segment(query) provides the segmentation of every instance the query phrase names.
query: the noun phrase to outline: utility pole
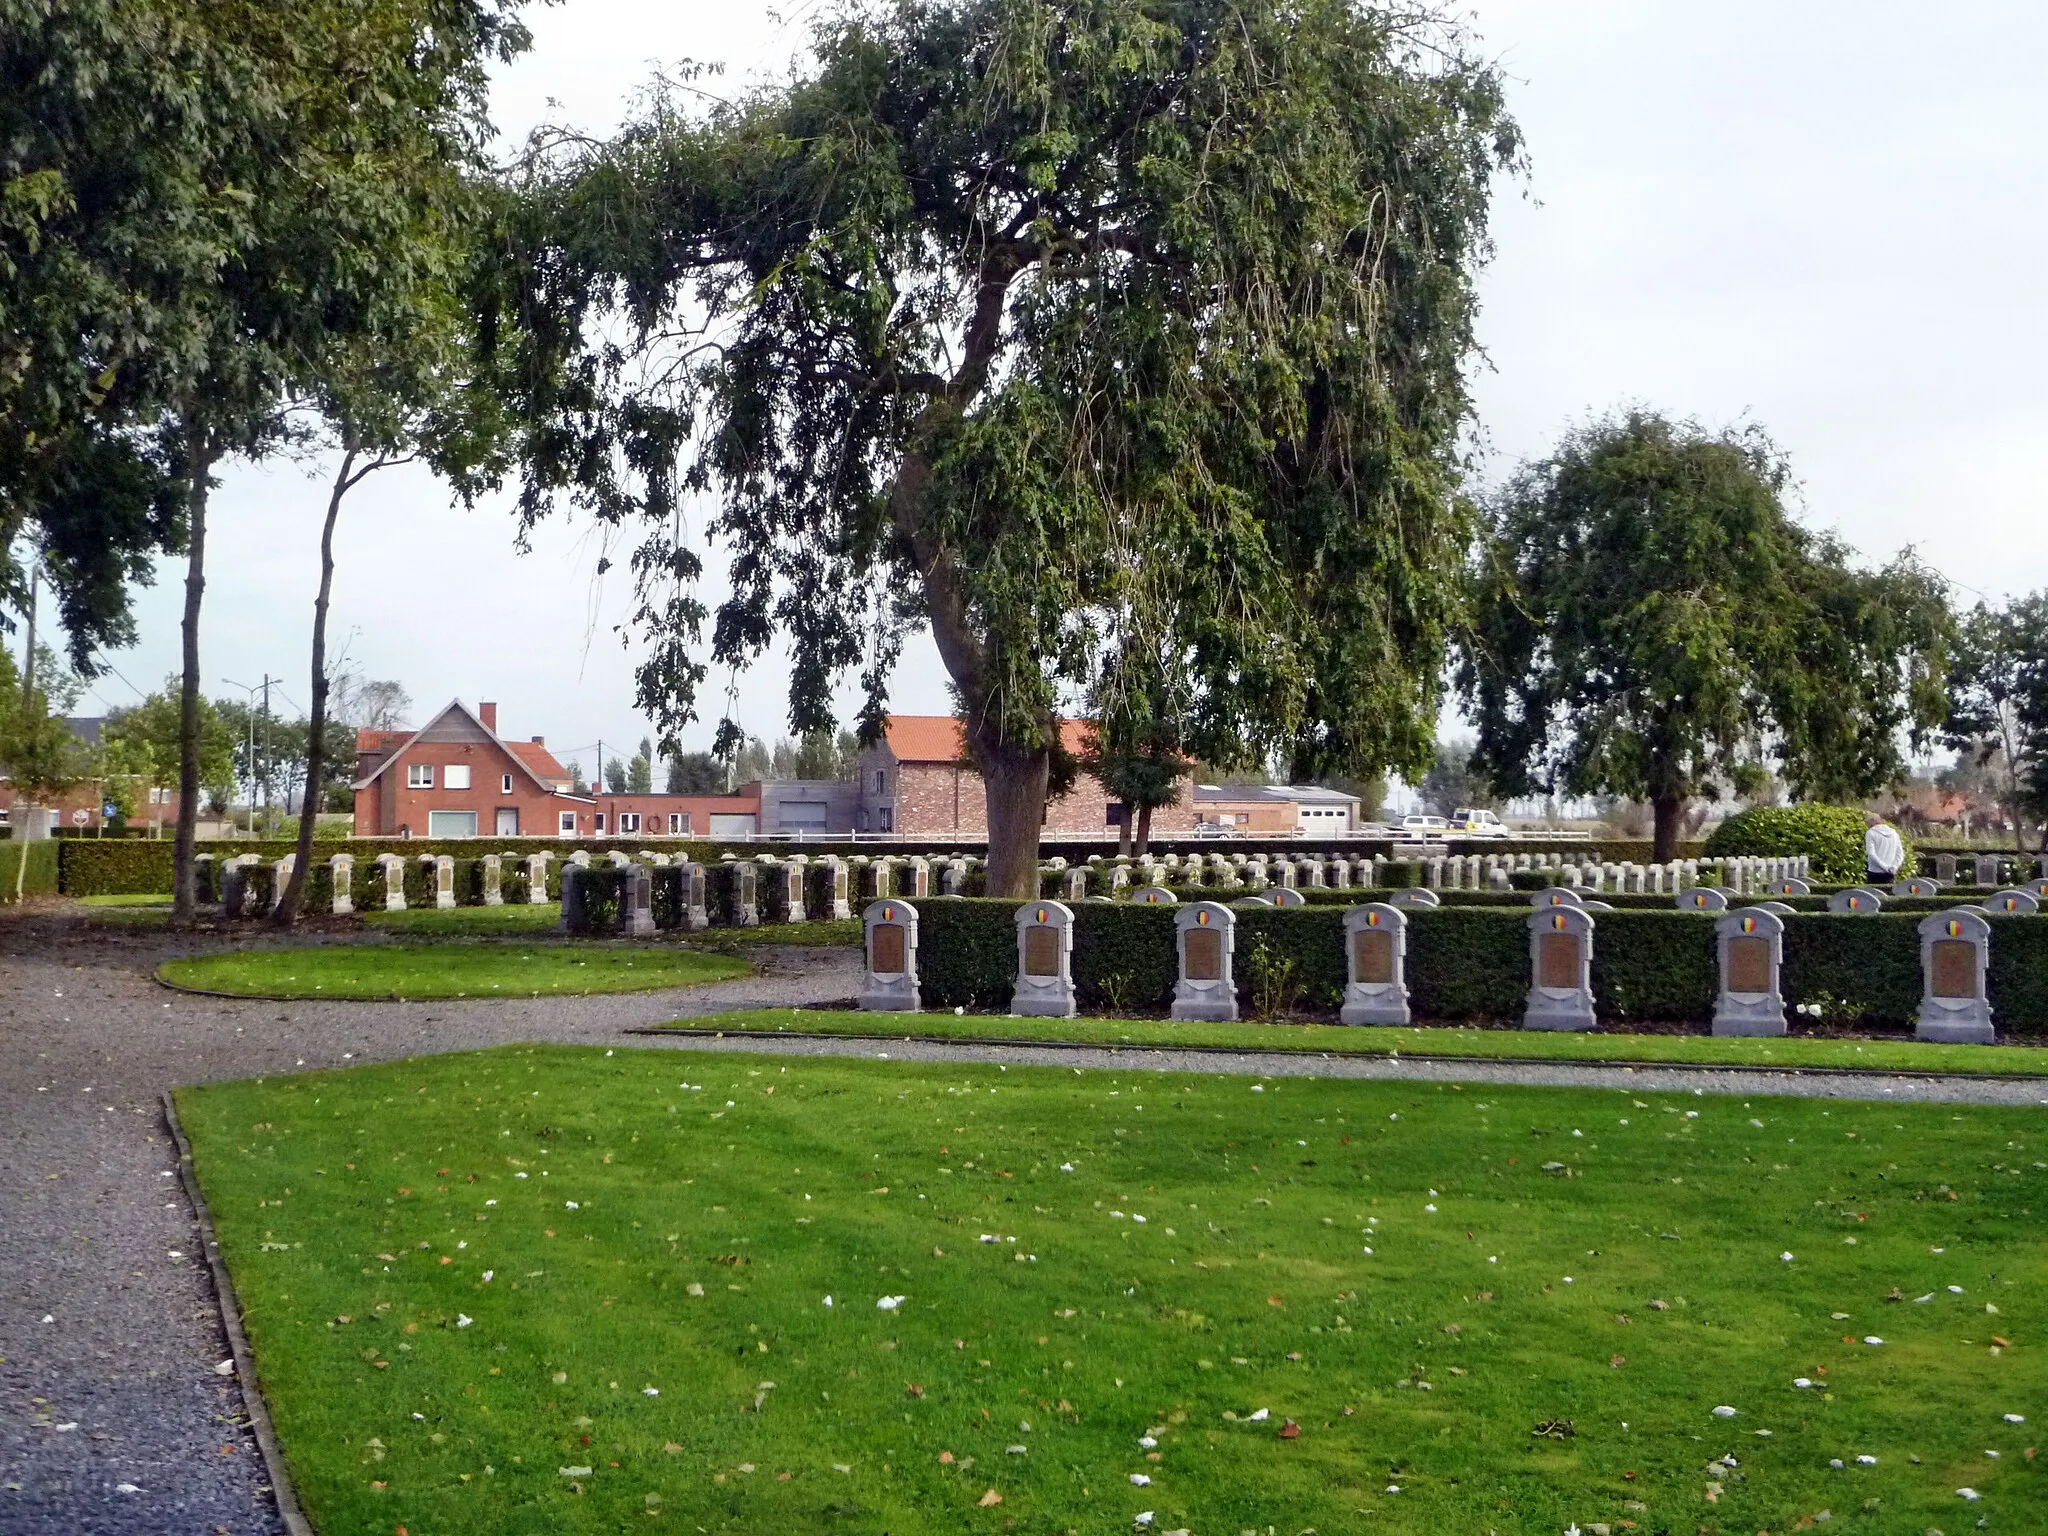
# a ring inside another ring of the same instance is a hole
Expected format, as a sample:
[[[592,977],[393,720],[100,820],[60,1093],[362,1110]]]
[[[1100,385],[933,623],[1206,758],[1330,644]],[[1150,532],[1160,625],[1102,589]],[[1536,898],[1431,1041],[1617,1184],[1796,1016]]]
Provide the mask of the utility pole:
[[[263,697],[262,706],[265,724],[265,746],[267,751],[269,740],[268,711],[269,688],[283,680],[270,678],[266,670],[259,684],[251,685],[230,679],[222,679],[227,685],[244,689],[250,696],[250,708],[247,733],[247,765],[250,785],[249,836],[254,840],[256,821],[256,798],[259,781],[263,788],[266,813],[268,808],[268,772],[259,762],[257,754],[255,696],[259,690]]]

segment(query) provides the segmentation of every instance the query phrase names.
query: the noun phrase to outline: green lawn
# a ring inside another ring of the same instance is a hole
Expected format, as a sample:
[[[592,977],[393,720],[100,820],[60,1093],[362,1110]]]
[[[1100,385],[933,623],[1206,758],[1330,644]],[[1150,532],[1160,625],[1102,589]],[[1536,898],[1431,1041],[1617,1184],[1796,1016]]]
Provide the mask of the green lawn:
[[[119,894],[91,895],[79,898],[81,905],[89,909],[154,907],[169,907],[174,899],[169,893],[159,894]]]
[[[1208,1023],[1137,1019],[1053,1019],[946,1013],[899,1014],[808,1010],[763,1010],[675,1020],[668,1028],[728,1033],[811,1033],[865,1037],[1060,1042],[1107,1046],[1171,1046],[1383,1056],[1399,1054],[1511,1060],[1611,1061],[1776,1068],[1796,1067],[2048,1076],[2048,1051],[2034,1045],[1992,1046],[1943,1045],[1913,1041],[1786,1037],[1775,1040],[1668,1034],[1636,1034],[1617,1029],[1587,1034],[1429,1026],[1402,1029],[1289,1023]]]
[[[285,998],[414,999],[609,993],[653,990],[735,978],[750,972],[744,960],[668,947],[442,943],[429,945],[322,946],[309,948],[244,950],[169,961],[159,967],[158,977],[175,986],[238,995]]]
[[[560,903],[536,904],[510,904],[493,907],[411,908],[397,911],[373,910],[362,911],[363,922],[372,929],[400,934],[438,937],[524,935],[555,932],[560,926]]]
[[[1154,1533],[1558,1533],[1573,1523],[1678,1533],[1798,1530],[1825,1510],[1847,1532],[2037,1528],[2048,1490],[2030,1455],[2048,1387],[2048,1230],[2039,1114],[2014,1110],[1106,1072],[524,1047],[181,1091],[179,1101],[296,1482],[321,1530],[423,1532],[1127,1532],[1149,1510]]]

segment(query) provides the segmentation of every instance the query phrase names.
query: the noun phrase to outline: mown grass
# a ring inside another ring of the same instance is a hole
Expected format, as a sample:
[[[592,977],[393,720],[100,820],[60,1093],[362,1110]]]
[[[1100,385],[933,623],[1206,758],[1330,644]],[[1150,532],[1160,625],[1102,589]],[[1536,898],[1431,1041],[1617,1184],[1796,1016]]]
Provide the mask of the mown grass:
[[[2048,1051],[2036,1046],[1945,1045],[1919,1041],[1792,1036],[1764,1039],[1605,1030],[1583,1034],[1432,1026],[1397,1028],[1291,1023],[1207,1023],[1145,1019],[1053,1019],[942,1012],[912,1014],[776,1009],[677,1019],[666,1028],[729,1033],[813,1033],[851,1037],[957,1039],[1068,1043],[1104,1046],[1178,1047],[1379,1056],[1404,1055],[1506,1060],[1605,1061],[1737,1066],[1763,1069],[1815,1068],[2009,1075],[2048,1075]]]
[[[2028,1527],[2048,1501],[2032,1446],[2047,1378],[2041,1120],[2020,1110],[1102,1072],[525,1047],[182,1091],[178,1098],[297,1486],[320,1530],[437,1532],[1121,1532],[1149,1510],[1154,1532],[1553,1532],[1599,1522],[1646,1532],[1797,1531],[1827,1511],[1842,1531]]]
[[[157,894],[115,894],[89,895],[78,899],[81,905],[89,909],[113,909],[126,908],[169,907],[173,899],[169,893]]]
[[[427,999],[503,996],[571,995],[644,991],[730,979],[750,973],[743,960],[676,948],[579,945],[450,944],[416,945],[393,944],[244,950],[167,961],[158,968],[159,978],[175,986],[234,995],[285,998]]]
[[[520,903],[491,907],[411,908],[395,911],[377,909],[360,911],[364,925],[375,931],[427,937],[484,937],[554,933],[560,926],[560,903],[530,904]]]

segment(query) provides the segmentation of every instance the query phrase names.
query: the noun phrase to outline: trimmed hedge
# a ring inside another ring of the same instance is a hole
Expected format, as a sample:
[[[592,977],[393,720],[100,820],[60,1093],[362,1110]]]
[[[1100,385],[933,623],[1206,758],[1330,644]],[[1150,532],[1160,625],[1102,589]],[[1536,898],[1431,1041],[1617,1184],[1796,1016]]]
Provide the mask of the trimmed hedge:
[[[1799,912],[1786,919],[1783,985],[1788,1008],[1818,1002],[1827,1020],[1894,1026],[1910,1025],[1922,995],[1917,924],[1925,913],[1888,910],[1875,916]],[[1528,908],[1475,902],[1410,913],[1406,974],[1418,1019],[1512,1023],[1521,1017],[1530,978]],[[1622,909],[1596,913],[1593,983],[1599,1016],[1638,1022],[1704,1023],[1711,1018],[1718,984],[1714,924],[1707,916],[1667,909]],[[1299,1011],[1327,1013],[1338,1007],[1346,975],[1342,907],[1329,903],[1302,908],[1237,908],[1236,974],[1241,1006],[1252,1017]],[[1073,979],[1080,1007],[1125,1012],[1163,1012],[1174,983],[1173,908],[1093,903],[1074,907]],[[921,904],[918,962],[924,1006],[1000,1011],[1009,1005],[1016,970],[1015,901],[940,898]],[[2048,1033],[2048,917],[1993,917],[1989,990],[1995,1019],[2002,1031]]]
[[[19,840],[0,839],[0,904],[14,903],[17,877],[21,880],[24,896],[55,895],[59,890],[60,843],[54,839]],[[24,857],[28,863],[25,870],[21,868]]]
[[[1820,880],[1855,882],[1866,876],[1863,842],[1867,828],[1864,813],[1856,808],[1811,803],[1784,807],[1754,807],[1724,819],[1708,838],[1706,848],[1707,857],[1752,856],[1773,857],[1808,856],[1814,876]],[[1907,841],[1903,874],[1916,870],[1911,842]]]

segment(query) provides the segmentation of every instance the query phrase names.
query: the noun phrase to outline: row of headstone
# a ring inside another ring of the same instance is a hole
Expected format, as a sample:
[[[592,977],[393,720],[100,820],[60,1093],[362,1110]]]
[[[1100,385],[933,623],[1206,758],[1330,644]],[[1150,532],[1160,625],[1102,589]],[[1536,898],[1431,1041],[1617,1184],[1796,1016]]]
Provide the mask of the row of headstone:
[[[1935,877],[1942,885],[1966,883],[1982,887],[2003,885],[2007,866],[2020,862],[2019,857],[1987,853],[1973,853],[1966,856],[1944,852],[1934,855]],[[2048,854],[2036,855],[2036,879],[2048,879]],[[1969,879],[1961,880],[1966,871]]]
[[[1924,989],[1914,1028],[1918,1039],[1959,1043],[1989,1043],[1996,1039],[1987,992],[1990,923],[1979,909],[1958,908],[1928,916],[1918,924]],[[1718,984],[1712,1027],[1717,1036],[1780,1036],[1788,1031],[1782,987],[1784,917],[1791,910],[1770,902],[1715,911]],[[1592,1031],[1598,1024],[1592,974],[1597,917],[1574,891],[1559,887],[1528,916],[1530,979],[1521,1023],[1526,1030]],[[1405,971],[1408,909],[1401,904],[1370,902],[1345,912],[1346,983],[1338,1018],[1346,1025],[1410,1023],[1411,1009]],[[1236,915],[1230,905],[1198,901],[1175,905],[1176,978],[1171,1017],[1232,1022],[1238,1015],[1233,966]],[[1078,1009],[1071,970],[1074,912],[1062,902],[1025,903],[1015,914],[1017,957],[1010,1012],[1026,1016],[1072,1017]],[[866,969],[859,1005],[864,1009],[916,1013],[921,1007],[917,969],[917,910],[904,899],[871,902],[864,914]]]

